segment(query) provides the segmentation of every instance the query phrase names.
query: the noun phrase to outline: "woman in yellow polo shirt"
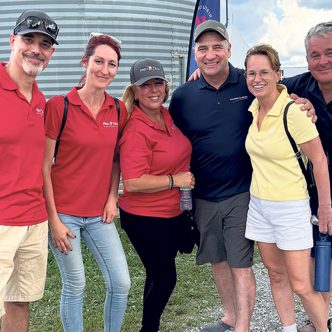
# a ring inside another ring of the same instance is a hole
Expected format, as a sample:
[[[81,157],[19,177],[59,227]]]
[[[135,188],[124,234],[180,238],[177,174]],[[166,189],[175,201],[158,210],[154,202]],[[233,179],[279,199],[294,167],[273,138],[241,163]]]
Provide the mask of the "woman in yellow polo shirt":
[[[253,168],[253,175],[250,189],[251,197],[248,214],[246,233],[247,238],[257,241],[262,261],[268,270],[273,298],[285,332],[297,331],[295,320],[293,291],[299,296],[309,317],[319,332],[327,332],[327,315],[322,295],[314,291],[310,277],[310,249],[313,245],[310,218],[311,214],[305,179],[285,131],[283,120],[283,114],[286,106],[290,99],[286,87],[278,83],[280,79],[280,63],[278,54],[270,45],[258,45],[248,50],[245,61],[247,85],[251,93],[256,97],[249,109],[253,116],[253,122],[249,129],[246,141],[246,149],[250,156]],[[292,104],[287,116],[289,130],[297,145],[312,162],[319,196],[319,207],[318,211],[320,232],[332,234],[332,218],[331,201],[328,171],[326,158],[322,148],[316,127],[298,105]]]

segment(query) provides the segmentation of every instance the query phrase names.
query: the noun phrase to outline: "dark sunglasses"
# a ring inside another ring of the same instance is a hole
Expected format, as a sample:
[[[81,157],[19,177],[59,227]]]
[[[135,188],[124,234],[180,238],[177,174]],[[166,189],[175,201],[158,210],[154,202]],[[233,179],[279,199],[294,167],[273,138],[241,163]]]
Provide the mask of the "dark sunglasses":
[[[28,16],[16,25],[14,29],[14,34],[22,30],[17,28],[23,28],[24,23],[26,27],[30,29],[36,29],[40,30],[39,26],[43,25],[46,32],[47,31],[55,40],[58,34],[59,30],[59,29],[56,23],[53,22],[48,20],[33,16]]]

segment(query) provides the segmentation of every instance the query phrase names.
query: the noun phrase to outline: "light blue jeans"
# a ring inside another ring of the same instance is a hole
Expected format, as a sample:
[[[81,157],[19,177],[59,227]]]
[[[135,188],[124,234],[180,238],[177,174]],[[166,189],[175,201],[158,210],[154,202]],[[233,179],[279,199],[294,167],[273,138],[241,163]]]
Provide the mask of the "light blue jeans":
[[[65,332],[83,332],[83,319],[82,315],[83,307],[83,300],[85,288],[85,276],[81,245],[81,239],[84,241],[94,256],[104,277],[106,288],[106,296],[104,306],[104,332],[120,332],[123,319],[127,303],[127,298],[130,286],[130,278],[125,255],[116,227],[114,223],[108,224],[101,221],[102,217],[79,217],[59,213],[58,215],[64,224],[76,235],[75,239],[68,238],[74,248],[66,255],[60,252],[52,243],[51,238],[49,238],[49,243],[57,261],[60,271],[62,279],[62,288],[60,310],[63,327]]]

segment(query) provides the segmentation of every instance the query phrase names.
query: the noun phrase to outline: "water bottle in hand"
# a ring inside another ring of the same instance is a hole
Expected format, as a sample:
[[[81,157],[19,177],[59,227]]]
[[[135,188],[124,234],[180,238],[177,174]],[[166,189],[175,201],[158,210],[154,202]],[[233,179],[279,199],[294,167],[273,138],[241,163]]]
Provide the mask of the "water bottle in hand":
[[[314,287],[315,291],[324,292],[330,292],[330,275],[331,253],[331,243],[327,239],[327,235],[320,234],[320,240],[316,242],[315,253],[315,278]]]
[[[185,188],[181,187],[180,190],[180,209],[183,210],[192,210],[192,190],[189,188]]]

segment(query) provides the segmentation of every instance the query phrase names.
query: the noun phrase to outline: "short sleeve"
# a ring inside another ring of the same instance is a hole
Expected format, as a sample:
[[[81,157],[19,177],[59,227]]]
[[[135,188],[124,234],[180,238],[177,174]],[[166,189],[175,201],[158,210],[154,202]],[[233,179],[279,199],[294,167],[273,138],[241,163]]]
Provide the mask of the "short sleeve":
[[[310,117],[308,117],[306,112],[301,110],[299,105],[293,104],[292,105],[289,110],[287,115],[288,127],[291,134],[297,144],[302,144],[311,140],[319,136],[318,132],[315,125],[312,121]]]
[[[46,104],[45,119],[45,134],[50,138],[56,140],[58,136],[61,126],[64,110],[64,97],[62,96],[56,96],[48,100]]]

